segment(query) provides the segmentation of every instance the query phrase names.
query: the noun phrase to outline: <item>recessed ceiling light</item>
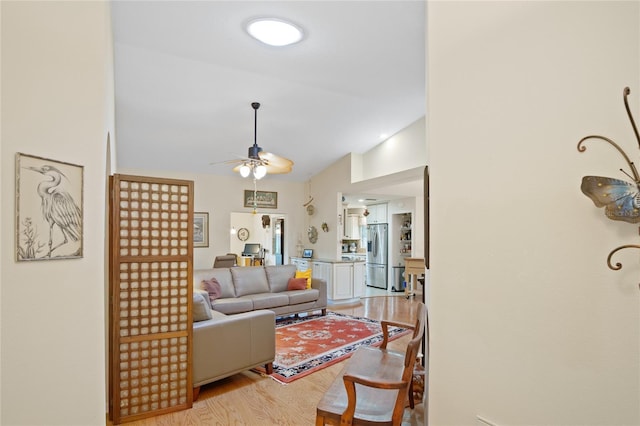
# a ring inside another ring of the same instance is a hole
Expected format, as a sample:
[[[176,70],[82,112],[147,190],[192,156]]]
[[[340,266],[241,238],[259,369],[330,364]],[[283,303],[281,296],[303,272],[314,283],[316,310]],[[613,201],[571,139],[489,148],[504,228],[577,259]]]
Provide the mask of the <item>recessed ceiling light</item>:
[[[276,18],[258,18],[250,21],[247,25],[247,31],[251,36],[264,43],[273,46],[285,46],[299,42],[303,37],[303,32],[300,27],[292,23]]]

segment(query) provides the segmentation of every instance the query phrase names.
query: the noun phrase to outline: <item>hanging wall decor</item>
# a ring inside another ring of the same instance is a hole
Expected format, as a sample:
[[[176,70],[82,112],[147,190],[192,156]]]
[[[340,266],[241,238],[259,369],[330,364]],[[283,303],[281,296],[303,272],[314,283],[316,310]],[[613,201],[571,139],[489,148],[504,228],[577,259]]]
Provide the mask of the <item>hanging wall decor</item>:
[[[16,153],[16,261],[26,261],[83,258],[83,166],[25,154]]]
[[[609,138],[598,135],[590,135],[581,139],[578,143],[577,148],[579,152],[586,152],[585,141],[595,139],[606,142],[615,148],[624,159],[628,167],[628,171],[621,168],[621,172],[632,181],[608,177],[594,176],[584,176],[582,180],[581,189],[583,193],[591,199],[598,208],[604,207],[604,212],[607,218],[617,221],[622,221],[635,224],[640,222],[640,176],[634,163],[620,146]],[[629,87],[624,87],[623,96],[624,105],[638,144],[640,150],[640,137],[628,103]],[[610,252],[607,259],[607,266],[614,271],[623,268],[621,263],[612,264],[611,260],[613,255],[620,250],[627,248],[640,248],[640,245],[631,244],[619,246]]]
[[[263,208],[271,208],[276,209],[278,206],[277,192],[271,191],[244,190],[244,207]]]
[[[317,242],[318,236],[317,228],[314,226],[310,226],[307,231],[309,241],[313,244],[314,244]]]
[[[209,247],[209,212],[194,212],[194,217],[193,222],[194,228],[193,247]]]

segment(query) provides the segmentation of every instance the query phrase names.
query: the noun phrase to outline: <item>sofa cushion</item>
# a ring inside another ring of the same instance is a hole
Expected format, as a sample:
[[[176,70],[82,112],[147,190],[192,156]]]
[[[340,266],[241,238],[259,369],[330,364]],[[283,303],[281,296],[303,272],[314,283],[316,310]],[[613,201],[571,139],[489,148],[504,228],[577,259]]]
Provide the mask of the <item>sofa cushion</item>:
[[[293,278],[293,277],[288,280],[287,290],[291,291],[292,290],[306,290],[307,280],[306,278]]]
[[[294,277],[296,269],[296,265],[279,265],[275,266],[265,266],[265,270],[271,292],[279,292],[286,291],[289,279]]]
[[[221,285],[215,277],[213,277],[207,280],[203,280],[201,283],[201,289],[207,291],[210,301],[213,301],[218,298],[222,295]]]
[[[193,292],[193,307],[192,311],[193,317],[193,322],[197,322],[212,319],[212,315],[209,306],[209,304],[206,300],[204,294]]]
[[[295,274],[295,278],[307,278],[307,287],[305,288],[309,289],[311,288],[312,270],[310,269],[305,270],[307,271],[296,271]]]
[[[316,289],[310,289],[302,291],[288,291],[284,294],[287,294],[289,298],[289,305],[294,305],[309,302],[315,302],[319,297],[320,292]]]
[[[220,298],[212,302],[212,309],[219,312],[226,314],[233,314],[251,311],[254,309],[252,300],[245,298]]]
[[[202,281],[214,278],[218,281],[221,287],[222,293],[221,298],[230,298],[235,297],[235,291],[230,270],[236,268],[214,268],[212,269],[202,269],[194,271],[193,276],[194,286],[199,288]]]
[[[265,293],[269,293],[270,291],[264,267],[260,266],[256,267],[246,267],[230,268],[235,290],[236,297],[238,297],[250,294]]]
[[[275,308],[283,306],[287,306],[289,303],[289,296],[285,293],[262,293],[258,294],[252,294],[243,297],[252,300],[254,310],[259,309],[266,309]]]

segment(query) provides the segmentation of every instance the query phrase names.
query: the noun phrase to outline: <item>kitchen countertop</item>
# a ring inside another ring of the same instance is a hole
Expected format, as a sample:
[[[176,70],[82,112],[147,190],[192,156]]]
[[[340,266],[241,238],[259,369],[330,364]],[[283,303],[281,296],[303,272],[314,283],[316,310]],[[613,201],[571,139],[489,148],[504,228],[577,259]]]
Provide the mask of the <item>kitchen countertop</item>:
[[[356,263],[365,262],[365,259],[339,259],[317,258],[309,258],[295,257],[291,257],[291,259],[310,261],[314,261],[328,263]]]

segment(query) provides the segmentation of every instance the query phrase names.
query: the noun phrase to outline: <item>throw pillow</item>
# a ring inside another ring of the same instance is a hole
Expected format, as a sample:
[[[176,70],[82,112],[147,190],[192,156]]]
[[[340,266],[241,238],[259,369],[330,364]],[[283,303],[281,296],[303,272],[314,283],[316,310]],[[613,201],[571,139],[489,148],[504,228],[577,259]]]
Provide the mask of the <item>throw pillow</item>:
[[[307,278],[293,278],[293,277],[288,280],[287,290],[303,290],[307,288]]]
[[[194,322],[204,321],[212,318],[212,314],[210,310],[204,294],[198,293],[193,293],[193,310],[192,310]]]
[[[310,269],[305,270],[307,271],[296,271],[295,276],[295,278],[307,278],[307,283],[306,288],[309,289],[311,288],[311,278],[312,270]]]
[[[208,292],[210,301],[212,302],[221,296],[222,292],[221,286],[217,279],[214,277],[207,280],[203,280],[201,283],[201,289]]]

